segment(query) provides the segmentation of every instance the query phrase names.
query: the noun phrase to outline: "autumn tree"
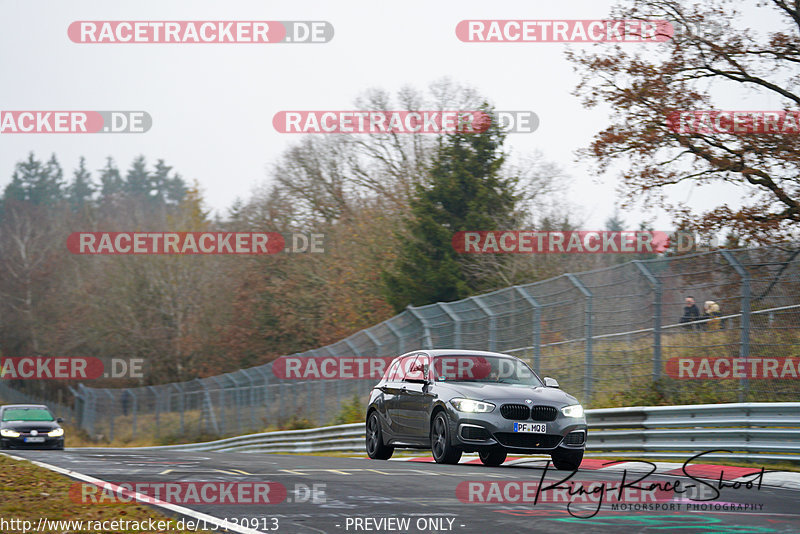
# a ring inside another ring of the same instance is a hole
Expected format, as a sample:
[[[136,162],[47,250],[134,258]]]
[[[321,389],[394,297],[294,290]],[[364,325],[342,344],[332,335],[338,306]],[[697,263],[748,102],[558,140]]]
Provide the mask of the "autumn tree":
[[[591,146],[582,153],[596,160],[599,172],[620,168],[620,187],[626,207],[641,199],[648,206],[665,206],[674,216],[676,225],[707,233],[730,231],[756,242],[771,242],[797,236],[800,213],[799,144],[796,127],[793,133],[743,134],[675,128],[668,118],[676,111],[719,110],[724,100],[752,98],[743,110],[762,109],[787,110],[800,104],[797,64],[800,60],[800,8],[797,3],[783,0],[753,1],[711,0],[700,2],[677,0],[631,0],[614,9],[613,19],[666,19],[674,25],[674,34],[666,43],[641,45],[602,43],[600,52],[568,52],[568,59],[576,65],[582,77],[576,91],[588,108],[605,104],[612,107],[612,124],[597,134]],[[724,203],[701,213],[681,203],[667,204],[665,199],[672,186],[685,183],[713,186],[741,199],[741,203]],[[763,23],[764,29],[751,28],[753,21]]]

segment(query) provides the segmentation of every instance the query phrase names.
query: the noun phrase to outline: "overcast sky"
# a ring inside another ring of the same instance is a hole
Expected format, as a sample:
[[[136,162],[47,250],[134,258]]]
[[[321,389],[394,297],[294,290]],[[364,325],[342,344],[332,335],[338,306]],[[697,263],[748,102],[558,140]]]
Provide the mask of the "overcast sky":
[[[223,213],[237,197],[247,198],[254,187],[267,181],[267,168],[298,136],[275,132],[271,117],[280,110],[353,109],[353,99],[371,86],[394,91],[407,83],[422,89],[443,75],[476,88],[502,110],[532,110],[538,114],[541,126],[532,134],[511,134],[506,142],[513,154],[522,156],[537,149],[573,177],[567,197],[579,208],[587,229],[600,228],[617,203],[616,176],[593,177],[590,164],[576,161],[575,149],[587,146],[594,134],[608,124],[608,108],[585,110],[571,93],[578,79],[564,56],[564,44],[524,43],[485,44],[460,42],[455,35],[456,24],[463,19],[599,19],[607,17],[612,2],[604,0],[571,0],[567,2],[496,1],[386,2],[362,1],[164,1],[110,2],[106,1],[30,2],[0,0],[0,110],[147,110],[154,124],[146,134],[45,135],[0,135],[0,188],[8,184],[15,163],[32,151],[42,159],[55,152],[69,176],[82,154],[92,170],[100,168],[109,154],[124,171],[135,156],[143,153],[151,164],[162,157],[189,181],[198,180],[209,207]],[[336,36],[328,44],[75,44],[68,39],[67,28],[75,20],[326,20],[333,24]],[[725,199],[735,204],[737,194],[718,186],[702,189],[679,186],[670,195],[701,210]],[[645,212],[622,213],[631,228],[644,217],[656,217],[656,229],[669,229],[668,219],[656,205]],[[735,109],[765,109],[739,102]]]

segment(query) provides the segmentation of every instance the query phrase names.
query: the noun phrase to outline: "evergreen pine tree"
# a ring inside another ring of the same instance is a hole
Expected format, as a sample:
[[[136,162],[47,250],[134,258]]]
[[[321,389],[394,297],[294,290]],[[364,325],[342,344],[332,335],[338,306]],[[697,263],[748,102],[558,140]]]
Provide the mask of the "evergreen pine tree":
[[[400,255],[394,272],[382,274],[388,301],[398,312],[409,304],[420,305],[463,298],[493,285],[495,281],[467,276],[464,266],[471,258],[457,254],[452,245],[453,234],[459,231],[488,231],[512,227],[515,221],[515,209],[518,199],[514,192],[517,184],[516,177],[506,178],[500,174],[505,157],[502,151],[505,135],[494,124],[484,132],[476,133],[460,132],[442,136],[430,170],[428,183],[417,185],[405,231],[401,238]]]

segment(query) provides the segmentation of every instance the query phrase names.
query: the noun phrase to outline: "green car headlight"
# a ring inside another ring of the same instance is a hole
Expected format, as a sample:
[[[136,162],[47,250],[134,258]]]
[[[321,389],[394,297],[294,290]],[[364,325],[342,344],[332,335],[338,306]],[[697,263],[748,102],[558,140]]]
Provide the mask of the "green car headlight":
[[[9,429],[0,429],[0,436],[5,437],[11,438],[15,438],[20,436],[20,433],[16,431]]]
[[[492,403],[462,398],[454,398],[449,402],[459,411],[469,413],[485,413],[490,412],[496,407]]]
[[[63,428],[58,428],[51,431],[46,434],[50,437],[59,437],[64,435],[64,431]]]
[[[578,404],[579,405],[573,405],[567,406],[561,409],[562,414],[567,417],[578,418],[583,417],[584,413],[582,406]]]

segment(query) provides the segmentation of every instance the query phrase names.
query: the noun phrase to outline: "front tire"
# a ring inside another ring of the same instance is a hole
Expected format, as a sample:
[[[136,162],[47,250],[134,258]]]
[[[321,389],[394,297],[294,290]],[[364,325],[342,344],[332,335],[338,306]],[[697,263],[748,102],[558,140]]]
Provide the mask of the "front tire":
[[[504,449],[498,448],[496,449],[492,449],[481,451],[479,452],[479,456],[482,463],[487,466],[494,467],[499,466],[503,464],[507,457],[507,451]]]
[[[553,451],[551,455],[554,467],[558,470],[574,471],[579,468],[583,458],[584,450],[580,449],[562,449],[560,448]]]
[[[371,459],[388,460],[393,454],[394,448],[384,444],[379,417],[377,412],[372,412],[367,422],[366,429],[366,447],[368,455]]]
[[[461,457],[462,451],[451,444],[450,441],[449,424],[447,416],[444,412],[439,412],[434,419],[431,430],[431,447],[434,459],[437,463],[444,464],[457,464]]]

